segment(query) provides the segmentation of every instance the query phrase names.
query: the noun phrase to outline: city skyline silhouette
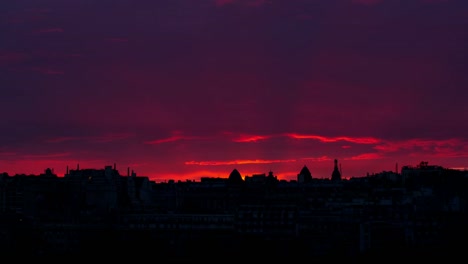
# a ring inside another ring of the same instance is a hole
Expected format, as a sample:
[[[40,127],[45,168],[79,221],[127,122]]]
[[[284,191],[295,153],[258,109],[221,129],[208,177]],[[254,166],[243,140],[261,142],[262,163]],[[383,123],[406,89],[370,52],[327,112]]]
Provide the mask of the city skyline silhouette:
[[[339,171],[338,160],[334,159],[330,178],[322,179],[313,178],[307,166],[302,167],[294,181],[280,180],[271,172],[243,177],[237,169],[233,169],[227,177],[219,178],[202,177],[199,181],[183,181],[153,182],[147,177],[138,175],[129,168],[126,175],[120,174],[115,165],[97,169],[81,168],[69,169],[64,177],[57,177],[49,167],[38,175],[16,175],[0,174],[0,252],[5,256],[21,259],[25,256],[53,260],[57,258],[122,257],[145,258],[151,255],[163,262],[178,263],[219,260],[220,255],[229,255],[236,260],[261,257],[265,259],[287,258],[291,261],[331,261],[345,257],[350,261],[374,261],[417,257],[421,259],[437,257],[458,257],[457,244],[468,232],[466,225],[468,206],[468,171],[449,169],[423,161],[415,166],[403,166],[400,173],[388,171],[356,178],[344,179]],[[111,254],[102,247],[115,249]]]
[[[397,162],[392,170],[388,170],[384,169],[370,173],[368,171],[365,175],[349,176],[343,175],[342,167],[338,160],[339,159],[334,159],[332,164],[330,161],[328,176],[323,177],[323,175],[318,177],[313,173],[311,167],[305,164],[297,171],[295,175],[289,175],[289,177],[283,177],[270,168],[268,171],[262,171],[258,170],[252,174],[244,173],[234,165],[232,166],[230,171],[215,175],[205,175],[201,174],[191,178],[183,178],[175,176],[174,178],[155,178],[139,173],[129,166],[124,170],[117,168],[117,164],[115,162],[113,165],[105,164],[99,167],[86,167],[77,163],[75,168],[67,165],[64,174],[57,174],[52,165],[45,168],[40,172],[27,174],[23,173],[13,173],[6,171],[0,171],[5,176],[10,176],[14,177],[19,176],[31,176],[33,177],[46,174],[56,177],[65,177],[70,176],[71,173],[81,171],[92,171],[101,170],[104,168],[110,168],[121,176],[132,176],[132,175],[146,178],[150,181],[157,183],[164,183],[178,181],[199,181],[205,178],[213,178],[226,179],[233,173],[238,174],[241,180],[245,180],[245,178],[270,175],[280,181],[307,181],[313,179],[325,180],[328,179],[333,181],[348,180],[356,178],[363,178],[384,173],[388,173],[397,175],[401,175],[403,170],[410,168],[420,168],[429,166],[449,170],[453,170],[463,172],[468,171],[468,168],[452,168],[437,164],[433,164],[426,161],[421,161],[416,164],[400,165]]]

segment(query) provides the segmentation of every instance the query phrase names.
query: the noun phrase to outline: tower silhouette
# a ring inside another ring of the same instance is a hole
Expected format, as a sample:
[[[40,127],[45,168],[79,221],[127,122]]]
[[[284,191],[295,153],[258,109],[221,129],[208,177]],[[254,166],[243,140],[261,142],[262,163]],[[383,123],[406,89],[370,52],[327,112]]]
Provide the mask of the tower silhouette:
[[[341,173],[338,167],[338,161],[336,158],[334,161],[334,169],[331,176],[331,180],[334,181],[340,181],[341,179]]]

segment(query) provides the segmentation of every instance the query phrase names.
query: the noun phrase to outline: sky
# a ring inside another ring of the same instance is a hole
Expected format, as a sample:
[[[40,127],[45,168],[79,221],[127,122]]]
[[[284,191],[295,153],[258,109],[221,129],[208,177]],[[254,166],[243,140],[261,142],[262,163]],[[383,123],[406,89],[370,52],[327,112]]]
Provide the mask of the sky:
[[[330,178],[336,158],[344,178],[359,177],[386,171],[398,171],[405,165],[415,166],[422,161],[449,168],[468,169],[468,0],[118,0],[1,0],[0,8],[0,170],[10,174],[39,174],[51,167],[59,177],[75,167],[98,169],[113,165],[124,176],[129,169],[158,183],[170,180],[197,180],[203,177],[227,177],[234,168],[244,177],[272,171],[278,179],[295,180],[303,166],[307,166],[315,178]]]

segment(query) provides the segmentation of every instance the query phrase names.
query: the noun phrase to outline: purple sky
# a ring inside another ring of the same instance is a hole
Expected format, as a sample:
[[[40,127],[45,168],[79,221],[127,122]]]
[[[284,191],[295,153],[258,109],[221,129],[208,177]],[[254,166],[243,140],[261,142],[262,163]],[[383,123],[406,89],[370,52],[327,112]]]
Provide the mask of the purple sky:
[[[235,167],[243,176],[272,171],[281,179],[294,179],[305,164],[316,178],[331,177],[334,159],[339,159],[344,177],[364,176],[368,173],[395,170],[396,166],[415,165],[422,161],[446,167],[468,168],[468,0],[139,0],[2,0],[0,6],[0,116],[3,124],[0,133],[0,172],[38,174],[48,167],[63,176],[67,167],[101,168],[115,163],[121,174],[126,174],[128,166],[138,174],[159,181],[174,179],[198,179],[202,176],[227,177]]]

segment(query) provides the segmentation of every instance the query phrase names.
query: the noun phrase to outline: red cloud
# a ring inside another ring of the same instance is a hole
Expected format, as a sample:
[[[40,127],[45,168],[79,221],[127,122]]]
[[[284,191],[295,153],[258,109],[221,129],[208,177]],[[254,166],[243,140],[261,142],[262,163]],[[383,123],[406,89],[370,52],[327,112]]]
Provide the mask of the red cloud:
[[[379,159],[383,157],[381,154],[377,153],[365,153],[363,154],[362,154],[348,158],[345,158],[345,160],[364,160],[375,159]]]
[[[253,135],[242,135],[237,138],[233,139],[234,142],[256,142],[260,140],[264,140],[273,137],[271,136]]]
[[[241,135],[232,140],[235,142],[256,142],[261,140],[265,140],[273,137],[284,136],[296,139],[309,139],[318,140],[325,143],[335,142],[342,141],[354,143],[359,144],[376,144],[382,141],[376,138],[370,137],[348,137],[344,136],[338,137],[329,137],[317,135],[312,135],[292,133],[285,133],[287,134],[275,135]],[[342,148],[348,148],[351,146],[345,146]]]
[[[327,156],[322,156],[320,157],[311,157],[301,158],[304,160],[309,160],[319,162],[323,161],[327,161],[331,160],[331,158]]]
[[[188,165],[197,165],[208,166],[229,165],[235,165],[254,164],[263,164],[280,163],[284,163],[295,162],[297,161],[292,159],[282,160],[262,160],[256,159],[254,160],[241,160],[221,161],[188,161],[183,164]]]
[[[299,139],[311,139],[318,140],[325,143],[332,142],[344,141],[353,143],[362,144],[376,144],[380,142],[381,140],[376,138],[370,137],[343,137],[345,136],[339,137],[328,137],[316,135],[309,135],[290,133],[291,134],[287,134],[287,136],[292,138]]]
[[[458,139],[435,140],[427,139],[411,139],[409,140],[392,142],[388,141],[374,147],[374,149],[385,152],[393,152],[401,150],[418,149],[425,151],[440,151],[450,149],[456,149],[460,147],[460,146],[464,146],[464,151],[467,151],[466,143]]]
[[[163,143],[172,142],[185,139],[189,139],[188,137],[180,136],[179,136],[175,135],[177,136],[172,136],[167,138],[159,139],[151,141],[144,142],[147,144],[159,144]]]
[[[150,141],[145,142],[145,144],[149,144],[151,145],[177,141],[182,140],[189,140],[196,139],[200,139],[203,137],[189,136],[185,136],[181,134],[183,133],[179,131],[175,131],[172,133],[173,135],[167,138],[158,139]]]

